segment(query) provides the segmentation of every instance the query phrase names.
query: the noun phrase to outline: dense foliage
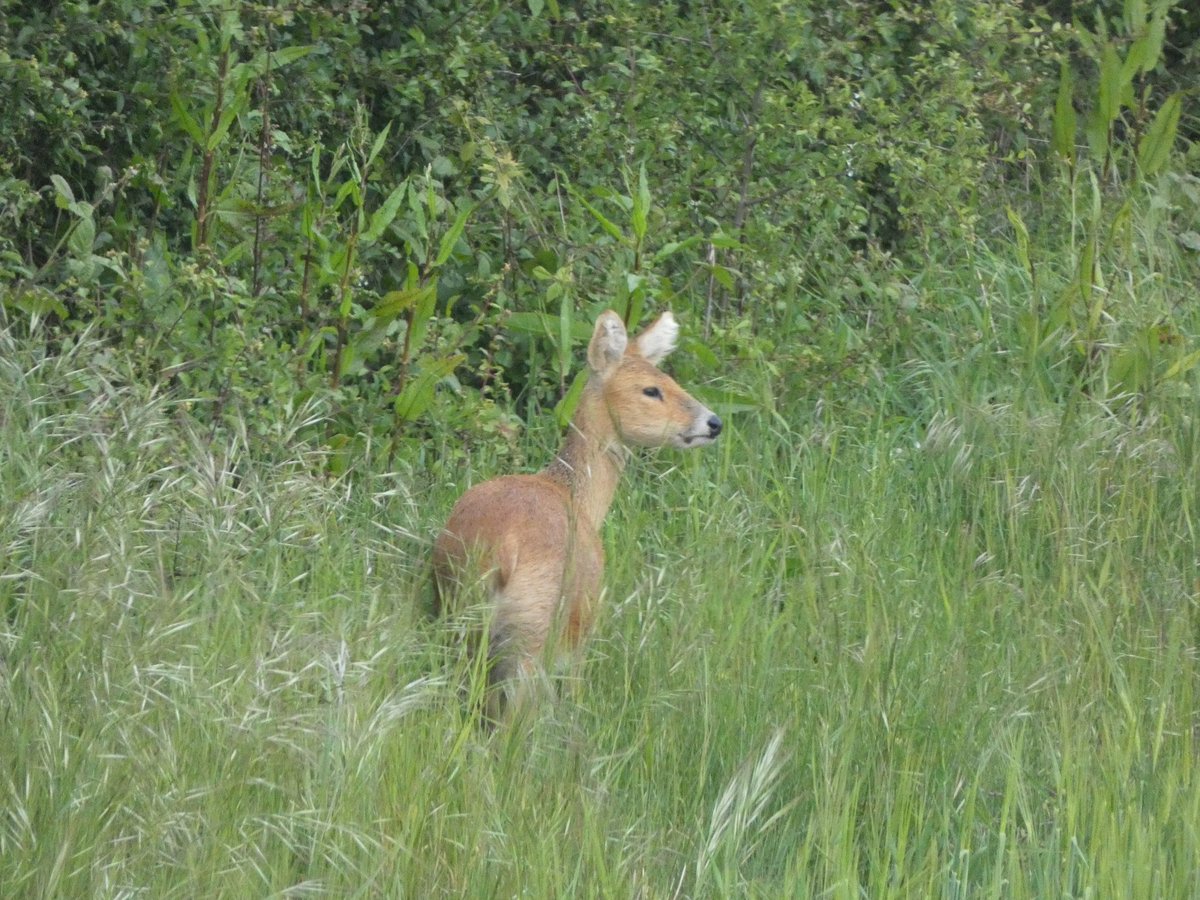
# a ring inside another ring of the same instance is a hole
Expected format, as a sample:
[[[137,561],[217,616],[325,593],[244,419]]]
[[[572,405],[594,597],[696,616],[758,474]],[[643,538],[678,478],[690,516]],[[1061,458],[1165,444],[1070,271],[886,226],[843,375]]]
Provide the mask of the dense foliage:
[[[556,401],[574,370],[572,346],[590,315],[608,305],[637,320],[643,309],[670,305],[691,314],[723,357],[767,359],[801,376],[779,387],[834,395],[907,357],[924,322],[961,324],[938,296],[938,272],[963,267],[995,240],[1031,234],[1030,268],[1075,269],[1077,205],[1101,206],[1086,246],[1098,260],[1121,242],[1113,224],[1126,204],[1146,202],[1137,167],[1181,179],[1166,216],[1195,213],[1196,186],[1171,160],[1196,42],[1196,16],[1164,2],[1100,5],[1094,20],[1069,20],[1069,10],[1009,0],[950,0],[912,5],[863,0],[837,5],[584,2],[230,3],[207,0],[178,4],[113,1],[6,5],[0,87],[0,279],[8,318],[48,317],[60,339],[89,329],[147,378],[196,401],[195,415],[219,423],[230,405],[284,411],[318,394],[333,420],[313,437],[348,449],[344,463],[369,446],[391,454],[438,431],[507,440],[517,411]],[[1061,73],[1087,126],[1049,146]],[[1050,330],[1087,344],[1111,337],[1063,312]],[[735,377],[712,398],[733,410],[755,402]],[[1165,308],[1140,321],[1179,331]],[[1180,226],[1180,239],[1194,248],[1195,230]]]

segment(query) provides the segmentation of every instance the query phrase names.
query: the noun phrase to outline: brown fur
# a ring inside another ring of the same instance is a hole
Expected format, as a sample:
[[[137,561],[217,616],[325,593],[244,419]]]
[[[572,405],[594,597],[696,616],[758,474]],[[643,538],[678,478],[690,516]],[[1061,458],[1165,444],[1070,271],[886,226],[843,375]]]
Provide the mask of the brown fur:
[[[487,713],[494,718],[502,707],[504,685],[517,674],[534,672],[548,645],[559,651],[579,647],[591,629],[601,591],[605,555],[599,533],[631,446],[687,448],[710,443],[721,431],[721,421],[656,366],[673,349],[678,327],[668,312],[631,342],[619,317],[609,310],[598,319],[588,350],[590,376],[560,451],[549,467],[536,474],[502,476],[472,487],[460,498],[435,543],[433,557],[438,612],[461,596],[466,585],[481,584],[491,609],[488,648],[491,687]]]

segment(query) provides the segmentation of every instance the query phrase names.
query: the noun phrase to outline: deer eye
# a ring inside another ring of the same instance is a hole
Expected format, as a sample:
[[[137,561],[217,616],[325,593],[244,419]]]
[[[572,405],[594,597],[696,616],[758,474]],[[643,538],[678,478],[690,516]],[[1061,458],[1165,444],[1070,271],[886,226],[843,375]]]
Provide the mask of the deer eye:
[[[661,390],[655,386],[643,388],[643,394],[648,397],[659,400],[664,399]]]

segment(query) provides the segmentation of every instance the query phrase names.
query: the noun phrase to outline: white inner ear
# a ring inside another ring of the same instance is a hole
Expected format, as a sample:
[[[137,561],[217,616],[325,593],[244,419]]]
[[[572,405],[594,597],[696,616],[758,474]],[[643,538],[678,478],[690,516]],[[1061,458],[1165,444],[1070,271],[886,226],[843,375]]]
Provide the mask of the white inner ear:
[[[663,313],[660,318],[640,334],[635,341],[637,349],[642,356],[652,363],[657,364],[675,349],[680,327],[670,311]]]
[[[620,317],[610,310],[602,314],[597,321],[588,350],[588,364],[594,371],[603,375],[612,370],[623,358],[628,342],[626,330]]]

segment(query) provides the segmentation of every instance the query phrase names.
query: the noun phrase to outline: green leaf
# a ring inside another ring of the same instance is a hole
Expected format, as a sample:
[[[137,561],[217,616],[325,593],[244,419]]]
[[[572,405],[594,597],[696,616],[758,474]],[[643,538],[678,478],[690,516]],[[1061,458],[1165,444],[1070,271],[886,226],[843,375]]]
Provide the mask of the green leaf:
[[[407,384],[394,401],[394,410],[397,417],[403,421],[410,422],[422,415],[433,401],[437,384],[452,373],[467,358],[462,354],[456,354],[451,356],[439,358],[428,356],[421,357],[417,362],[419,374]]]
[[[1098,263],[1098,240],[1093,232],[1083,244],[1077,277],[1080,294],[1088,308],[1088,335],[1094,335],[1103,317],[1106,296]]]
[[[1075,158],[1075,146],[1077,127],[1077,117],[1073,102],[1073,87],[1070,67],[1064,62],[1061,67],[1059,87],[1055,105],[1052,143],[1054,152],[1069,163],[1073,163]]]
[[[1125,70],[1124,64],[1116,48],[1112,43],[1107,43],[1103,49],[1100,64],[1097,109],[1106,128],[1112,124],[1120,113],[1122,102],[1131,77]]]
[[[1162,56],[1162,51],[1165,39],[1166,19],[1171,3],[1161,2],[1156,5],[1146,33],[1141,39],[1147,43],[1148,47],[1143,64],[1142,74],[1147,74],[1157,66]]]
[[[715,369],[719,367],[720,361],[716,353],[704,342],[696,338],[688,338],[681,340],[681,348],[687,356],[695,358],[700,364],[708,368]]]
[[[620,242],[625,243],[626,239],[621,229],[591,204],[584,198],[572,189],[572,193],[608,234]]]
[[[571,334],[573,326],[573,303],[569,292],[564,290],[560,306],[559,323],[558,358],[560,376],[565,376],[570,369],[572,359],[571,346]]]
[[[378,239],[392,222],[404,201],[407,188],[406,181],[392,191],[381,206],[372,213],[368,227],[360,237],[360,242],[371,243]]]
[[[90,258],[94,247],[96,229],[93,217],[89,214],[78,219],[68,238],[67,245],[73,256],[80,259]]]
[[[1179,92],[1169,96],[1158,112],[1138,147],[1138,164],[1142,174],[1146,176],[1157,174],[1167,163],[1175,140],[1181,113],[1181,100]]]
[[[727,268],[719,264],[715,264],[710,267],[715,280],[723,287],[727,290],[732,291],[735,289],[735,283],[732,275]]]
[[[696,391],[697,396],[708,406],[716,412],[725,415],[756,410],[761,407],[754,397],[732,390],[718,390],[714,391]]]
[[[176,121],[197,145],[203,146],[205,142],[203,131],[198,123],[185,106],[182,99],[176,91],[172,91],[169,98]]]
[[[627,275],[627,282],[629,286],[627,302],[625,307],[624,318],[627,324],[631,327],[637,325],[641,320],[644,313],[645,299],[644,277],[637,275]]]
[[[268,69],[275,70],[286,67],[312,53],[317,49],[316,45],[299,45],[270,51],[269,62],[265,51],[255,56],[249,64],[257,74],[265,74]]]
[[[535,19],[539,17],[544,7],[544,0],[527,0],[527,4],[530,11],[531,15]]]
[[[390,133],[392,123],[390,121],[379,133],[376,137],[366,161],[366,167],[369,168],[383,148]]]
[[[669,242],[661,247],[652,258],[652,265],[658,263],[675,254],[692,248],[705,240],[702,236],[694,235],[681,241]]]
[[[511,331],[548,338],[553,341],[559,333],[558,325],[559,317],[537,312],[517,312],[506,316],[505,325]],[[574,342],[586,342],[591,337],[591,327],[586,323],[574,319],[571,326],[571,337]]]
[[[476,207],[472,204],[468,204],[459,211],[454,221],[441,239],[438,253],[434,261],[434,266],[439,267],[447,261],[452,253],[464,229],[467,220]]]
[[[75,202],[73,192],[66,180],[61,175],[55,174],[51,174],[50,179],[55,189],[55,203],[58,209],[67,209],[69,205]]]
[[[237,96],[223,109],[216,126],[203,143],[207,151],[214,151],[225,138],[232,124],[241,113],[248,107],[248,95],[243,94]]]
[[[420,291],[411,313],[408,346],[413,349],[419,348],[423,343],[428,324],[436,307],[437,295],[437,279],[431,279]]]
[[[1145,20],[1145,0],[1125,0],[1122,14],[1125,27],[1128,33],[1136,33]]]
[[[388,323],[405,312],[420,300],[422,294],[428,288],[404,289],[391,291],[383,295],[370,313],[379,321]]]
[[[1196,366],[1200,361],[1200,350],[1196,350],[1183,356],[1178,359],[1166,370],[1161,379],[1163,382],[1171,380],[1185,374]]]
[[[1028,230],[1020,215],[1009,206],[1006,210],[1007,216],[1014,229],[1017,245],[1018,258],[1026,272],[1033,278],[1033,268],[1029,251],[1030,246]]]
[[[638,185],[634,195],[631,221],[634,234],[639,244],[644,241],[651,202],[644,162],[639,168]]]
[[[24,313],[40,316],[53,314],[64,320],[70,317],[69,311],[63,302],[53,292],[40,288],[33,288],[4,294],[3,303],[14,307]]]
[[[347,197],[352,197],[356,208],[361,208],[362,204],[362,200],[357,181],[349,180],[342,184],[335,196],[333,203],[333,207],[335,210],[340,208],[342,204]]]
[[[583,369],[577,373],[566,393],[554,407],[555,418],[560,428],[566,428],[573,416],[589,376],[587,369]]]

